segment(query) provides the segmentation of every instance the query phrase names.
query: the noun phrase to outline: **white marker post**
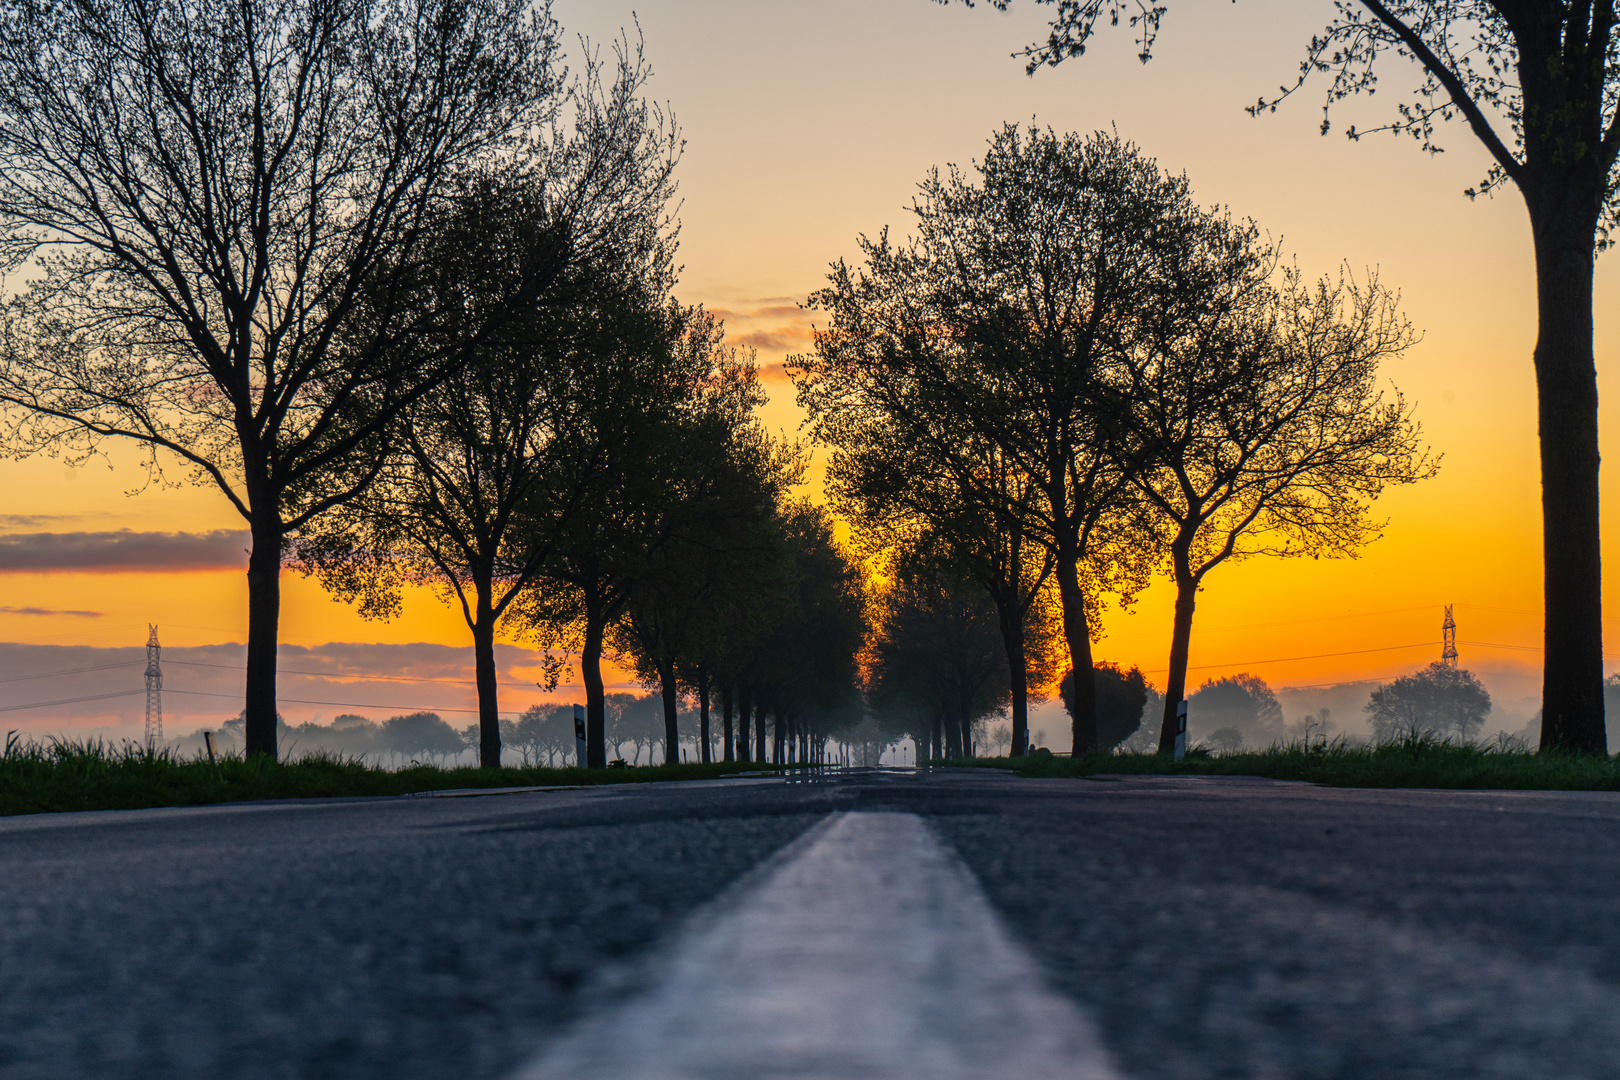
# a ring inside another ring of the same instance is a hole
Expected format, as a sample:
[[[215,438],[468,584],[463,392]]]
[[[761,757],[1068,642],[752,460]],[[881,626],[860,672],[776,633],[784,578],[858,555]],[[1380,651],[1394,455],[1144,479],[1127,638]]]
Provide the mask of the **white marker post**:
[[[1181,760],[1185,755],[1187,747],[1187,729],[1188,703],[1185,699],[1177,703],[1176,711],[1177,721],[1177,731],[1174,744],[1174,760]]]
[[[587,745],[584,707],[580,705],[574,705],[574,725],[577,754],[576,763],[578,767],[585,767],[587,760]]]

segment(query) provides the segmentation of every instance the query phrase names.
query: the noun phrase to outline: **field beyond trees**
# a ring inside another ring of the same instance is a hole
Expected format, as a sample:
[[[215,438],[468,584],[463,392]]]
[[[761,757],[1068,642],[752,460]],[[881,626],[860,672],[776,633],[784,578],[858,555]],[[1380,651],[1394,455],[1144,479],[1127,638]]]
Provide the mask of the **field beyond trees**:
[[[1247,776],[1339,787],[1486,790],[1620,790],[1620,758],[1522,750],[1511,742],[1484,746],[1456,743],[1420,734],[1397,742],[1367,745],[1337,740],[1308,744],[1302,741],[1258,751],[1211,754],[1197,748],[1182,760],[1152,753],[1127,753],[1070,758],[1038,753],[1030,757],[968,759],[950,764],[1009,769],[1025,777],[1069,777],[1104,781],[1120,775],[1212,776]]]
[[[293,761],[279,761],[260,756],[229,755],[214,762],[164,749],[150,750],[130,742],[118,747],[99,741],[24,742],[13,735],[0,753],[0,816],[49,812],[138,809],[280,799],[396,796],[467,789],[595,785],[609,783],[710,779],[760,768],[752,763],[681,764],[622,768],[483,768],[419,765],[397,770],[344,757],[315,754]]]

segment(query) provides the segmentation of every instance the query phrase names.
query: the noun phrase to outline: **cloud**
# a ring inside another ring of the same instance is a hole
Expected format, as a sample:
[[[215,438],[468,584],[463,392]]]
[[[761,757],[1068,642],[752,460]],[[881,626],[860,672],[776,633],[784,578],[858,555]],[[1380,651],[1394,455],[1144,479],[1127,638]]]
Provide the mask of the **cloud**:
[[[79,520],[82,515],[26,514],[0,514],[0,528],[35,527],[52,522]]]
[[[0,614],[39,616],[69,616],[99,618],[105,616],[104,612],[84,610],[51,609],[29,606],[25,607],[5,606],[0,606]]]
[[[41,532],[0,534],[0,573],[71,571],[107,572],[141,570],[165,572],[221,568],[241,568],[246,562],[245,549],[250,546],[249,534],[244,530],[222,529],[199,533],[138,532],[128,529],[104,532]]]
[[[732,343],[767,351],[787,352],[796,350],[813,342],[813,334],[808,324],[745,333],[729,339]]]
[[[715,308],[710,311],[726,323],[728,343],[757,349],[769,353],[775,352],[786,353],[802,351],[813,343],[812,313],[801,307],[790,298],[769,298],[741,304],[731,308]]]

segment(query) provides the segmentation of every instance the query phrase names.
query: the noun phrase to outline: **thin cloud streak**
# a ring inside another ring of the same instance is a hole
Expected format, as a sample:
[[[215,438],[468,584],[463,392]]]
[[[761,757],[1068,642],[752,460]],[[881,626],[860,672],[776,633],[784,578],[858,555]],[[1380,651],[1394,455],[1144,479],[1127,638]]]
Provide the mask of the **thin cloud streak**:
[[[86,610],[52,609],[29,606],[22,607],[10,606],[0,606],[0,614],[22,615],[29,616],[65,616],[99,618],[106,617],[104,612]]]
[[[99,532],[39,532],[0,534],[0,573],[33,572],[105,572],[136,571],[174,572],[203,569],[240,568],[246,563],[246,549],[251,543],[248,531],[223,529],[199,533],[138,532],[125,529]]]

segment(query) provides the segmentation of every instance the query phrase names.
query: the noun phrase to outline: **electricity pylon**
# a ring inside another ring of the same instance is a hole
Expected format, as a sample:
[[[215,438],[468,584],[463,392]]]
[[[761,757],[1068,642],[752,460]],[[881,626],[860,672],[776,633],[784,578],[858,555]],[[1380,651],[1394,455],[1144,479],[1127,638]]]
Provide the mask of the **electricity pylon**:
[[[149,749],[155,748],[163,741],[161,700],[162,676],[160,661],[160,648],[157,627],[151,624],[147,648],[147,664],[145,672],[146,696],[145,743]]]
[[[1456,625],[1453,614],[1453,605],[1447,604],[1444,609],[1445,617],[1442,628],[1443,632],[1443,648],[1441,662],[1447,667],[1455,669],[1458,665],[1458,652],[1456,646]]]

